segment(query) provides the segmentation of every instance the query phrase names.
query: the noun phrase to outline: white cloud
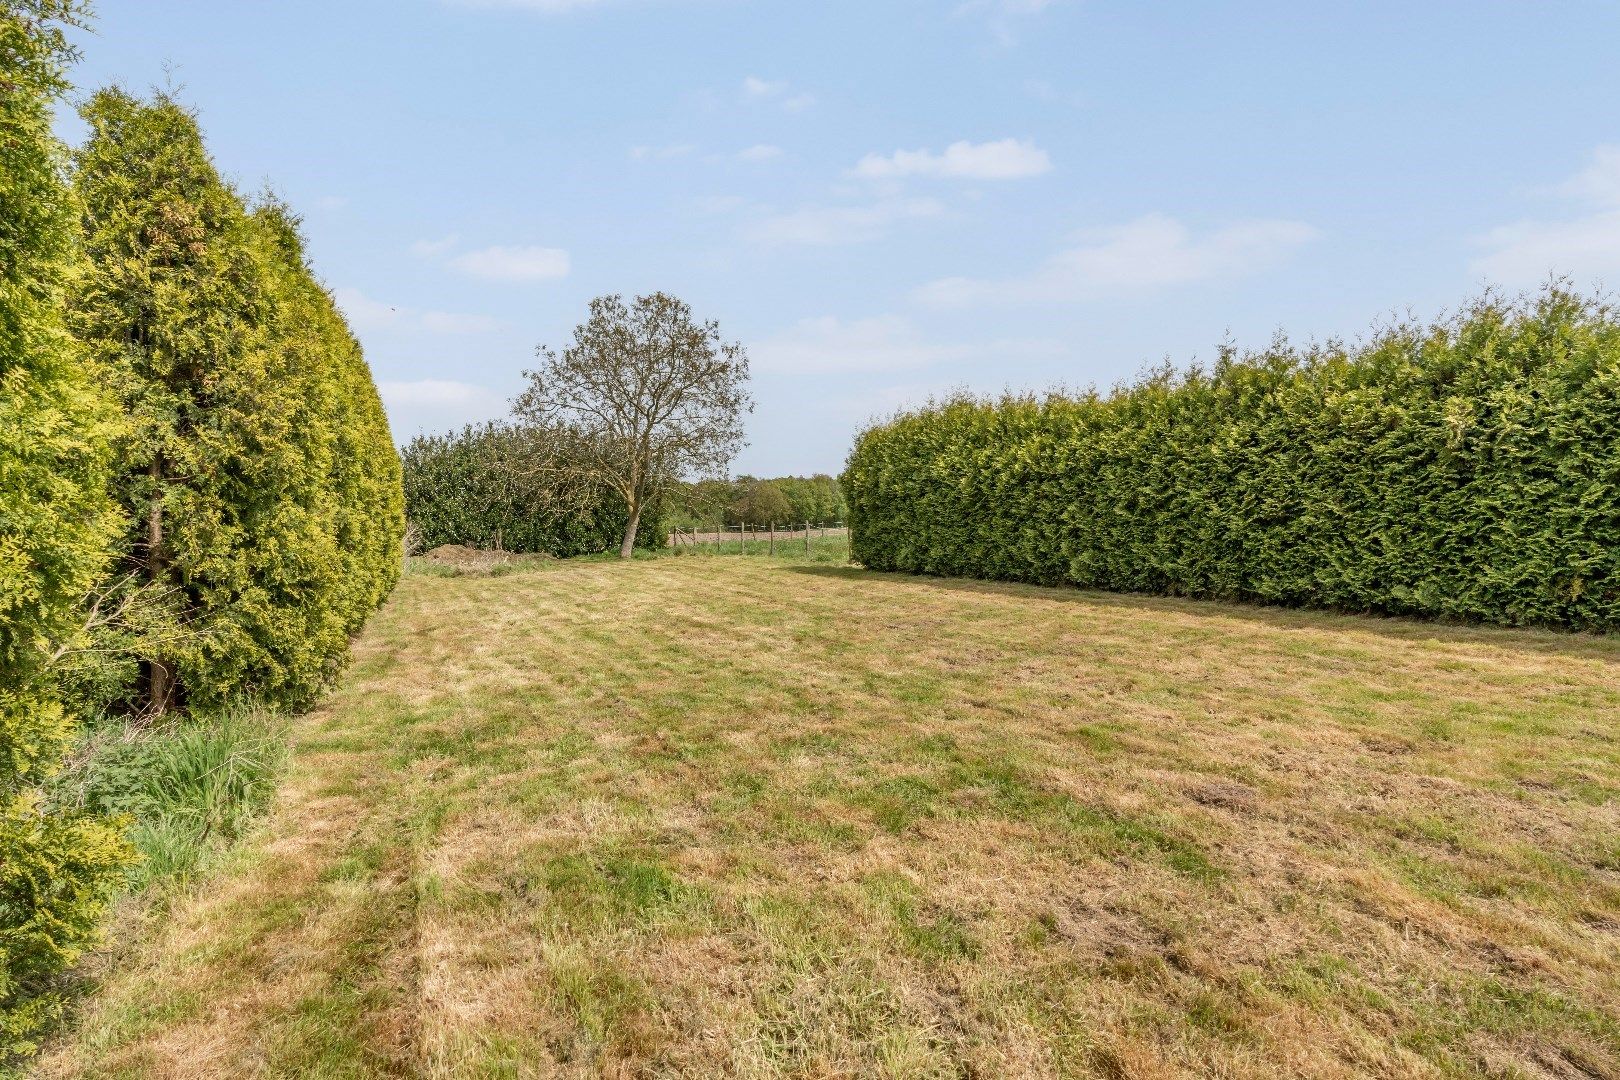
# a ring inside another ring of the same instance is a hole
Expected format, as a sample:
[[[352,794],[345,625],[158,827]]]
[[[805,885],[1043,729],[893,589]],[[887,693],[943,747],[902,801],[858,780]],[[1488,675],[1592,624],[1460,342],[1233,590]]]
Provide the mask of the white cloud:
[[[787,81],[771,81],[762,79],[756,76],[750,75],[743,80],[742,89],[745,96],[757,98],[778,96],[786,91],[788,86]]]
[[[413,242],[410,247],[411,253],[419,258],[428,258],[445,253],[454,247],[460,240],[459,234],[452,233],[442,238],[435,240],[424,239]]]
[[[817,100],[815,96],[809,93],[802,92],[785,99],[781,106],[788,112],[799,112],[810,108],[815,105]]]
[[[895,314],[846,321],[831,316],[802,320],[783,334],[751,344],[750,353],[759,372],[769,374],[808,374],[815,375],[918,370],[953,363],[1005,363],[1010,360],[1059,355],[1065,350],[1059,343],[1042,340],[1007,340],[972,343],[956,341],[946,344],[925,341],[911,320]]]
[[[900,316],[888,315],[845,322],[831,316],[802,320],[786,333],[751,345],[750,354],[759,372],[793,374],[836,373],[914,369],[968,356],[971,350],[965,345],[941,345],[922,342],[910,321]]]
[[[943,306],[971,303],[1060,303],[1256,272],[1279,262],[1318,234],[1309,225],[1287,220],[1242,221],[1198,236],[1174,218],[1157,214],[1083,236],[1082,243],[1058,253],[1031,274],[1007,279],[948,278],[917,289],[917,300]]]
[[[782,157],[784,152],[781,147],[769,144],[757,144],[741,151],[736,155],[740,160],[754,163],[769,161]]]
[[[491,332],[503,326],[500,320],[484,315],[462,314],[431,310],[423,311],[373,300],[355,288],[340,288],[333,291],[334,298],[356,332],[373,332],[391,329],[454,336],[465,336]]]
[[[1620,145],[1601,145],[1594,150],[1592,163],[1556,188],[1557,193],[1574,198],[1578,198],[1599,206],[1620,207]]]
[[[501,402],[499,396],[486,388],[473,384],[452,380],[426,379],[413,381],[383,381],[379,383],[379,390],[390,405],[412,406],[433,405],[464,405],[474,403]]]
[[[378,385],[394,437],[402,440],[419,433],[452,430],[466,424],[497,418],[508,412],[508,403],[501,395],[483,386],[454,380],[425,379],[412,381],[381,381]]]
[[[524,282],[554,280],[566,277],[572,269],[568,252],[561,249],[532,246],[497,246],[461,254],[449,262],[453,268],[469,276],[491,281]]]
[[[864,242],[881,237],[895,224],[902,221],[940,217],[945,211],[944,205],[935,199],[895,199],[861,205],[808,207],[785,213],[768,216],[756,221],[747,231],[748,238],[758,243],[827,246]]]
[[[1554,276],[1566,275],[1585,280],[1620,279],[1620,146],[1598,146],[1589,165],[1551,190],[1555,193],[1580,204],[1583,211],[1555,220],[1524,220],[1492,229],[1476,240],[1483,253],[1470,261],[1470,271],[1497,284],[1520,287],[1534,286]]]
[[[858,163],[854,171],[857,176],[869,179],[897,179],[912,176],[935,176],[983,180],[1028,178],[1048,172],[1052,168],[1048,155],[1029,140],[1007,139],[976,144],[966,141],[954,142],[939,154],[926,150],[897,150],[889,155],[869,154]]]

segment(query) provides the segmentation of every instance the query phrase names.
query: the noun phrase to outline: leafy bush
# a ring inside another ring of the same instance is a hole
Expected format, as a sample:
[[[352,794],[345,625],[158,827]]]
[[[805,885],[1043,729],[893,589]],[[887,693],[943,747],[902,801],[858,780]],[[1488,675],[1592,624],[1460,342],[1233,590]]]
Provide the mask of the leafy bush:
[[[186,884],[214,855],[236,841],[267,806],[289,751],[283,723],[262,710],[234,707],[212,716],[173,720],[152,728],[136,729],[115,723],[106,724],[83,746],[78,763],[53,785],[52,794],[62,804],[129,820],[128,837],[141,857],[130,872],[129,884],[136,889]]]
[[[568,557],[606,551],[619,545],[629,515],[623,499],[605,488],[573,489],[578,483],[531,464],[541,456],[531,452],[530,441],[548,437],[543,429],[528,425],[485,423],[445,435],[417,436],[402,451],[407,514],[423,551],[446,544]],[[635,544],[643,549],[663,545],[665,528],[655,510],[644,513]]]
[[[730,479],[705,479],[679,485],[674,492],[668,512],[671,527],[713,529],[717,524],[734,525],[804,524],[829,525],[845,521],[847,509],[838,479],[823,473],[809,477],[791,476],[766,480],[745,475]],[[768,491],[764,501],[754,496]]]
[[[53,659],[78,634],[84,601],[106,564],[107,545],[120,523],[106,494],[113,416],[62,323],[62,296],[76,257],[74,203],[63,179],[64,152],[51,133],[50,104],[65,91],[64,67],[73,58],[62,28],[77,21],[81,8],[68,0],[13,0],[0,8],[0,371],[0,1062],[32,1047],[34,1034],[60,1007],[44,985],[91,941],[107,896],[129,854],[110,823],[92,814],[51,812],[39,795],[39,785],[56,770],[75,727],[60,701]]]
[[[735,522],[758,527],[784,524],[794,517],[794,508],[778,485],[770,480],[750,480],[743,484],[739,497],[729,506],[727,516]]]
[[[1161,372],[1114,394],[944,401],[876,426],[859,436],[843,479],[850,498],[854,558],[872,568],[1529,625],[1608,630],[1620,627],[1620,320],[1609,306],[1554,288],[1531,300],[1509,304],[1488,296],[1448,321],[1388,328],[1354,349],[1332,344],[1300,350],[1283,343],[1241,358],[1226,350],[1212,371]]]

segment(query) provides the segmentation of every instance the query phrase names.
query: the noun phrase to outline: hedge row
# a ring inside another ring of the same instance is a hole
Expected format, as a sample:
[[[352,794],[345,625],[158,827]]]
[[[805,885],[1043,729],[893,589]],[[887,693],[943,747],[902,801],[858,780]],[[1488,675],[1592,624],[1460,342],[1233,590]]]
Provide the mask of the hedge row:
[[[442,435],[416,436],[402,451],[406,506],[416,548],[424,551],[446,544],[568,557],[617,549],[622,539],[628,515],[623,498],[608,491],[560,491],[553,477],[528,465],[537,456],[529,452],[531,441],[545,438],[544,431],[524,425],[490,422]],[[665,529],[659,514],[643,511],[635,546],[654,549],[665,544]]]
[[[1620,628],[1620,318],[1607,304],[1554,289],[1512,304],[1487,296],[1447,321],[1389,328],[1356,348],[1333,344],[1301,350],[1282,343],[1243,357],[1225,351],[1212,371],[1162,372],[1109,395],[947,400],[876,426],[859,436],[843,478],[850,505],[854,558],[870,568],[1490,622],[1604,631]]]
[[[142,679],[120,689],[126,709],[155,711],[176,703],[210,710],[244,696],[276,705],[302,705],[321,687],[347,654],[348,641],[392,586],[400,570],[403,517],[399,464],[379,397],[356,340],[306,263],[296,218],[273,197],[250,207],[215,171],[192,113],[164,94],[145,101],[112,88],[96,93],[81,110],[91,133],[76,155],[75,187],[83,213],[87,266],[72,297],[70,320],[127,419],[114,443],[121,470],[113,488],[126,517],[118,570],[153,597],[144,641],[133,650],[144,657]]]
[[[95,94],[82,109],[91,135],[72,160],[51,133],[52,108],[67,90],[68,28],[83,24],[82,0],[0,0],[0,1072],[29,1048],[62,1004],[52,979],[87,946],[132,854],[115,821],[83,809],[52,804],[45,785],[75,736],[75,711],[149,716],[175,705],[212,709],[235,697],[293,706],[307,700],[341,664],[353,634],[398,578],[404,524],[399,462],[369,369],[333,302],[305,262],[295,218],[273,198],[252,208],[214,171],[192,115],[164,95],[142,101],[116,89]]]
[[[40,982],[77,956],[90,935],[130,850],[110,823],[82,813],[46,812],[38,785],[58,766],[74,731],[60,701],[51,659],[81,623],[84,598],[103,574],[118,523],[108,491],[113,414],[97,391],[98,377],[64,329],[62,308],[76,258],[76,214],[64,178],[64,153],[51,134],[51,104],[67,89],[62,70],[72,56],[63,28],[74,16],[71,4],[44,2],[0,6],[0,288],[0,1071],[12,1053],[31,1049],[34,1034],[59,1008],[55,997],[37,992]]]

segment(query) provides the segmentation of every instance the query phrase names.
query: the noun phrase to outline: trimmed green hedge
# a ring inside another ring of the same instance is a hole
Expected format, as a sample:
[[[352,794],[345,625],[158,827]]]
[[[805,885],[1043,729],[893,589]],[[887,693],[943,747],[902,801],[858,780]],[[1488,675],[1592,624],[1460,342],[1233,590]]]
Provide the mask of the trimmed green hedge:
[[[54,660],[77,636],[85,618],[84,601],[107,567],[109,543],[121,525],[106,489],[113,462],[109,442],[116,421],[97,374],[64,329],[63,291],[77,270],[76,207],[64,178],[65,152],[51,132],[51,106],[66,92],[65,67],[74,57],[65,30],[80,23],[82,8],[69,0],[31,0],[0,5],[0,1074],[14,1057],[34,1049],[40,1032],[63,1008],[54,977],[94,941],[101,913],[133,853],[112,821],[98,814],[52,807],[40,787],[59,767],[78,725],[62,703]]]
[[[348,656],[348,641],[387,594],[401,570],[404,520],[399,460],[370,371],[340,312],[307,263],[296,216],[272,197],[251,209],[213,165],[194,114],[164,93],[144,100],[112,87],[93,94],[80,110],[90,132],[75,157],[87,266],[70,295],[70,323],[126,417],[114,450],[121,470],[111,485],[128,521],[117,550],[119,574],[161,599],[164,620],[142,640],[143,684],[124,686],[114,711],[159,712],[173,704],[208,712],[245,697],[273,706],[301,706],[323,688]]]
[[[1225,351],[1212,371],[1163,372],[1106,396],[947,400],[870,428],[859,436],[842,480],[850,502],[853,558],[870,568],[1491,622],[1603,631],[1620,627],[1620,316],[1606,304],[1552,288],[1533,300],[1507,304],[1489,296],[1441,324],[1394,326],[1353,349],[1335,343],[1301,350],[1282,343],[1243,357]]]
[[[544,435],[519,425],[491,422],[467,426],[457,433],[416,437],[401,451],[407,517],[415,533],[415,546],[424,551],[446,544],[566,557],[618,549],[628,517],[623,498],[610,492],[579,493],[560,499],[546,477],[534,475],[526,466],[528,441]],[[661,548],[666,542],[666,527],[656,507],[644,510],[635,545],[644,549]]]

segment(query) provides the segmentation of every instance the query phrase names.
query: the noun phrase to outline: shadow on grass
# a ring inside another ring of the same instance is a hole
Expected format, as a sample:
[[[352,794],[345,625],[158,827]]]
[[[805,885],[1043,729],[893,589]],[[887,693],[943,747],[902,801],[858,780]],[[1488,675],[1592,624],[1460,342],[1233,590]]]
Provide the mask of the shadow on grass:
[[[1255,602],[1199,599],[1003,581],[919,575],[868,570],[857,565],[834,566],[798,564],[781,567],[789,572],[850,581],[871,579],[963,593],[1006,596],[1056,603],[1075,603],[1177,613],[1201,618],[1238,619],[1281,630],[1352,629],[1396,640],[1475,645],[1583,659],[1620,665],[1620,637],[1543,628],[1519,628],[1373,613],[1348,613],[1331,609],[1282,607]]]

